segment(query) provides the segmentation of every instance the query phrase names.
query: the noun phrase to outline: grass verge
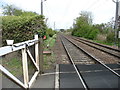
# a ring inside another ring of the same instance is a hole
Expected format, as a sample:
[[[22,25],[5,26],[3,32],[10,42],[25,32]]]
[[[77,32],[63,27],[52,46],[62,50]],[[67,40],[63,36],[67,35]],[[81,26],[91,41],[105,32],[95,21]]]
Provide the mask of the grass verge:
[[[55,59],[55,55],[52,50],[52,49],[54,46],[56,39],[56,35],[52,36],[54,37],[48,37],[48,39],[44,41],[44,51],[51,51],[52,52],[51,55],[46,55],[42,56],[44,57],[44,65],[43,66],[45,70],[48,69],[52,69],[54,66],[54,64],[56,60]]]
[[[110,43],[102,41],[94,40],[92,41],[94,42],[106,45],[113,46],[114,44],[115,43]]]
[[[9,70],[9,73],[10,71],[13,75],[17,76],[22,74],[22,61],[17,59],[18,58],[13,58],[10,60],[6,60],[5,57],[2,61],[2,65],[8,70]]]

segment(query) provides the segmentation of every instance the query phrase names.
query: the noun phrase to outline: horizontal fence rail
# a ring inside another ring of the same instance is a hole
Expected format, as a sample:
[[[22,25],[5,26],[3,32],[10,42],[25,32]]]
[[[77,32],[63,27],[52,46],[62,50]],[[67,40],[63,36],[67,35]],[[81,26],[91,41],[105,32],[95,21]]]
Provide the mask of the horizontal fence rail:
[[[31,88],[36,79],[36,78],[38,75],[40,71],[39,62],[39,58],[40,56],[39,51],[40,47],[39,49],[40,45],[38,44],[40,44],[40,40],[38,39],[38,35],[35,35],[35,38],[33,40],[29,40],[24,42],[19,43],[8,46],[1,47],[0,50],[0,57],[1,57],[7,54],[20,50],[22,51],[22,63],[23,73],[24,83],[22,82],[8,71],[5,67],[0,64],[0,71],[11,80],[15,83],[21,87],[25,89]],[[32,80],[29,80],[28,67],[28,61],[27,57],[29,56],[32,62],[35,67],[35,71],[36,70],[31,79]],[[33,57],[29,49],[30,46],[32,46],[35,45],[35,60]]]
[[[0,56],[1,56],[11,53],[15,51],[22,50],[20,49],[26,48],[26,44],[27,46],[28,47],[33,45],[37,42],[39,41],[35,39],[34,40],[24,41],[26,42],[19,43],[9,46],[1,47],[0,50]]]

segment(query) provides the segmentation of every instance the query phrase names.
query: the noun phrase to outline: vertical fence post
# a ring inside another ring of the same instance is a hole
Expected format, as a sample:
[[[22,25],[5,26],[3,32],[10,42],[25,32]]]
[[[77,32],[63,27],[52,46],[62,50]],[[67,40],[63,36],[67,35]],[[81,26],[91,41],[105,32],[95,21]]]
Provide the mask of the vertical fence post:
[[[23,70],[24,83],[26,87],[28,87],[29,79],[28,72],[28,68],[27,55],[26,48],[23,48],[22,51],[22,58]]]
[[[40,47],[39,45],[40,55],[39,53],[40,57],[39,55],[40,59],[40,73],[41,75],[44,71],[43,70],[43,40],[44,39],[40,38]]]
[[[35,58],[37,66],[39,67],[39,41],[35,44]],[[38,39],[38,35],[33,36],[35,37],[35,40],[40,40]],[[39,70],[40,70],[40,69],[39,68]]]

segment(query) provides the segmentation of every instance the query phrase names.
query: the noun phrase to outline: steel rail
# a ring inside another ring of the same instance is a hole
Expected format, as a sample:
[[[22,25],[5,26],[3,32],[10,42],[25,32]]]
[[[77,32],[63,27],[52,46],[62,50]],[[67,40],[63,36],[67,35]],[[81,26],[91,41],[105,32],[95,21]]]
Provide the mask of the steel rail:
[[[109,49],[119,52],[120,52],[120,50],[118,49],[117,49],[107,46],[97,43],[91,41],[81,38],[76,37],[72,37],[72,38],[76,38],[90,43],[103,47]]]
[[[70,54],[69,53],[69,52],[66,47],[64,41],[61,39],[63,45],[65,49],[65,51],[66,51],[71,63],[72,64],[74,68],[77,73],[78,76],[80,80],[83,85],[83,87],[86,89],[84,90],[89,90],[88,86],[82,76],[78,68],[75,64]]]
[[[113,70],[108,66],[103,63],[92,55],[86,51],[82,48],[80,47],[76,44],[64,36],[63,37],[69,41],[78,48],[84,52],[91,57],[100,64],[106,68],[113,73],[120,78],[120,74],[119,74]]]
[[[71,38],[77,41],[87,45],[94,48],[106,53],[115,57],[120,58],[120,56],[109,52],[99,48],[91,45],[82,41],[78,40],[79,39]],[[86,40],[86,42],[87,42],[87,41]],[[104,46],[104,48],[105,48],[105,47]],[[108,49],[108,48],[107,47],[107,49]],[[116,49],[115,48],[115,50],[116,50]]]

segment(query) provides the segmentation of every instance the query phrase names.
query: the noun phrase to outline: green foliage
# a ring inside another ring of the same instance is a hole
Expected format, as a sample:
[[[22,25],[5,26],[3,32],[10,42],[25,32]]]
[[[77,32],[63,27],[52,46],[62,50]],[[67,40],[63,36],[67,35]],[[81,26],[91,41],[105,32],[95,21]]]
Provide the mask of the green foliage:
[[[56,33],[55,31],[50,28],[48,30],[47,28],[46,34],[51,37]]]
[[[81,12],[79,17],[76,18],[74,23],[73,26],[72,31],[72,35],[80,37],[83,37],[89,39],[96,40],[100,41],[105,44],[113,45],[113,44],[115,37],[114,32],[114,28],[113,30],[114,26],[113,19],[109,22],[108,23],[104,23],[100,24],[92,25],[92,20],[91,13],[87,12],[83,11],[85,12]],[[116,38],[116,42],[118,42],[118,38]],[[104,36],[102,37],[100,39],[100,36]],[[120,28],[117,30],[118,31]]]
[[[44,17],[40,15],[41,16],[37,15],[33,15],[35,16],[4,16],[2,19],[3,36],[3,42],[5,45],[5,40],[8,39],[14,39],[15,41],[15,43],[25,41],[31,39],[33,39],[33,35],[37,33],[38,34],[42,37],[45,33],[46,31],[46,26],[44,22]]]
[[[6,15],[11,15],[12,16],[13,15],[17,16],[22,15],[22,10],[18,8],[13,5],[7,5],[3,6],[3,11],[4,9],[3,14]]]
[[[107,36],[106,41],[110,43],[114,42],[114,32],[109,32]]]
[[[23,11],[21,15],[24,16],[32,16],[37,15],[37,13],[28,11],[26,12],[27,11]]]
[[[86,38],[94,40],[94,38],[95,40],[99,32],[98,29],[94,28],[93,27],[91,31],[90,29],[90,33],[89,31],[88,34]]]
[[[20,15],[25,16],[32,16],[37,15],[37,13],[29,11],[24,11],[21,9],[20,9],[17,7],[13,5],[6,5],[4,6],[3,7],[3,13],[4,15],[13,16],[22,16]]]
[[[95,39],[96,38],[98,33],[99,33],[99,30],[93,26],[92,25],[92,18],[91,13],[87,12],[81,12],[80,16],[76,18],[78,19],[75,20],[76,24],[74,24],[74,29],[73,27],[72,35],[80,37],[82,37],[90,39]]]
[[[13,15],[14,9],[12,5],[5,5],[7,6],[3,6],[3,11],[4,9],[3,14],[6,15]]]
[[[11,72],[13,75],[18,75],[16,76],[21,75],[22,75],[22,61],[17,58],[13,58],[10,60],[6,60],[6,58],[3,58],[2,65],[8,69],[10,73]]]
[[[60,29],[61,33],[62,32],[66,31],[64,29]]]

